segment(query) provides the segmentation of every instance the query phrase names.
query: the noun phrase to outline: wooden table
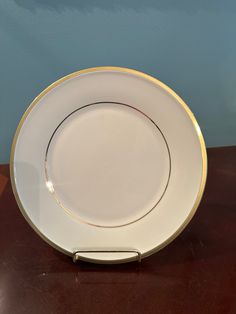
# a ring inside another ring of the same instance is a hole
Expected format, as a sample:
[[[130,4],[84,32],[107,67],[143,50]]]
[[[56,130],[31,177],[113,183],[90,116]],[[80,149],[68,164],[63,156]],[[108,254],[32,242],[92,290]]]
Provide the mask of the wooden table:
[[[236,147],[208,149],[209,165],[208,181],[202,202],[194,218],[181,235],[172,243],[161,251],[139,263],[134,263],[118,265],[96,265],[85,263],[74,264],[70,258],[56,251],[38,237],[24,219],[19,210],[13,196],[10,184],[8,166],[0,165],[0,313],[7,314],[27,313],[31,314],[62,313],[161,313],[194,313],[199,314],[208,313],[236,313]]]

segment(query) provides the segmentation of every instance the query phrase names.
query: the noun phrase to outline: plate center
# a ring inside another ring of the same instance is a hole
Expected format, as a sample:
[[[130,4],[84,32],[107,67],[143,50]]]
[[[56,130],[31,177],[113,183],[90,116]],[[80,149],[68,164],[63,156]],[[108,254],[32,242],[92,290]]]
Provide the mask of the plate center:
[[[73,216],[89,224],[104,227],[114,227],[129,224],[141,218],[151,211],[161,199],[167,187],[170,174],[170,158],[165,139],[155,123],[142,113],[136,109],[124,104],[106,102],[85,106],[73,112],[62,121],[53,134],[48,144],[45,167],[47,187],[61,207]]]

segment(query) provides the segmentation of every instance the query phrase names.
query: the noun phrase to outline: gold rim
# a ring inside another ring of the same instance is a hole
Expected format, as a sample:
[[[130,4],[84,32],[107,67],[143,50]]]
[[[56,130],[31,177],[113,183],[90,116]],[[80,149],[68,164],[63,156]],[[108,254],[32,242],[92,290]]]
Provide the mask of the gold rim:
[[[185,102],[169,87],[157,79],[145,73],[132,69],[120,67],[106,66],[98,67],[90,68],[74,72],[54,82],[41,92],[31,103],[23,115],[19,123],[14,136],[11,148],[10,159],[10,176],[13,192],[21,212],[24,217],[29,224],[40,237],[57,250],[69,256],[73,256],[73,253],[59,247],[43,234],[41,232],[32,222],[28,216],[22,204],[17,191],[14,178],[14,159],[15,149],[19,133],[27,117],[32,110],[43,96],[51,90],[63,82],[79,75],[99,71],[117,71],[134,74],[146,79],[161,87],[174,97],[180,104],[186,112],[191,120],[196,131],[200,143],[202,159],[202,171],[200,187],[194,205],[185,221],[182,224],[167,240],[153,249],[143,254],[142,253],[142,258],[149,256],[165,247],[168,244],[174,240],[184,229],[191,220],[197,210],[203,194],[206,182],[207,172],[207,157],[204,139],[200,128],[193,114]],[[119,260],[108,260],[104,261],[97,259],[86,258],[81,256],[81,260],[97,263],[123,263],[133,261],[136,259],[132,257]]]

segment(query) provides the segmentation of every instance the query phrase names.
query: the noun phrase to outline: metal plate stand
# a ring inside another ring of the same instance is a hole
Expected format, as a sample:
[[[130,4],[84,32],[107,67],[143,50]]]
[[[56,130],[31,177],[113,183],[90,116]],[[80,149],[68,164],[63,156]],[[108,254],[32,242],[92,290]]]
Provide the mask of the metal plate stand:
[[[80,254],[83,253],[119,253],[133,253],[136,255],[136,259],[140,264],[142,257],[141,252],[136,249],[118,249],[104,250],[106,249],[99,250],[95,249],[95,250],[88,249],[90,250],[84,249],[80,249],[75,251],[72,256],[73,262],[75,263],[80,260]]]

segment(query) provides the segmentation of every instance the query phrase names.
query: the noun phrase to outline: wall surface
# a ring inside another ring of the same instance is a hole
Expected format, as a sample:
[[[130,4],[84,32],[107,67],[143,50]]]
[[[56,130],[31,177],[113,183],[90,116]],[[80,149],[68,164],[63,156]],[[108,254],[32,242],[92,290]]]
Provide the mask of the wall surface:
[[[1,0],[0,7],[0,163],[7,163],[13,134],[21,116],[34,97],[49,84],[62,76],[82,68],[105,65],[112,65],[128,67],[143,71],[156,77],[174,89],[188,104],[198,120],[206,140],[207,146],[236,145],[236,6],[236,2],[215,0],[208,1],[168,0],[99,0]]]

